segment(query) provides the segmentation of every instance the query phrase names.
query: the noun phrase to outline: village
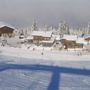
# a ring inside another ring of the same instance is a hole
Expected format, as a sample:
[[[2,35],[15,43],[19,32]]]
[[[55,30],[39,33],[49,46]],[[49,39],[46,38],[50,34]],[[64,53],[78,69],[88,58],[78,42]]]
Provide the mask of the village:
[[[22,49],[26,48],[25,49],[34,51],[38,50],[43,56],[45,50],[46,51],[72,51],[70,50],[75,51],[79,51],[79,53],[77,54],[81,55],[84,51],[85,53],[88,52],[89,54],[90,48],[90,24],[88,23],[87,27],[82,29],[76,29],[70,28],[68,24],[65,22],[61,22],[58,27],[57,29],[51,26],[52,27],[48,27],[46,26],[42,28],[40,28],[38,27],[36,22],[35,20],[30,28],[22,29],[17,29],[14,27],[10,25],[6,24],[2,22],[0,22],[0,50],[3,50],[1,49],[7,47],[12,48],[10,47]]]
[[[0,90],[49,90],[89,90],[90,86],[90,63],[89,65],[90,59],[90,24],[87,25],[86,28],[78,29],[74,29],[69,27],[67,23],[64,22],[59,24],[58,28],[50,27],[44,26],[46,27],[41,28],[40,29],[35,21],[34,22],[30,28],[22,29],[18,28],[18,29],[12,26],[5,23],[0,23],[0,84]],[[47,89],[49,85],[50,89]],[[57,89],[58,86],[61,89]],[[59,83],[60,80],[60,85]]]

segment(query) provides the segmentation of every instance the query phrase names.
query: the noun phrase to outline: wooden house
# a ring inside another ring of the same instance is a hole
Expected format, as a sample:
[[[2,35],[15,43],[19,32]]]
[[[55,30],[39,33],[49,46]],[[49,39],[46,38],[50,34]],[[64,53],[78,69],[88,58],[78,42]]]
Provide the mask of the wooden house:
[[[38,41],[39,39],[39,41],[44,40],[50,40],[52,36],[52,32],[50,31],[33,31],[32,33],[33,39]]]
[[[53,44],[54,40],[52,38],[52,31],[33,31],[32,33],[33,39],[33,43],[39,45],[47,46],[51,46]]]
[[[76,37],[78,36],[68,35],[70,36],[67,35],[65,36],[61,39],[61,43],[63,44],[64,48],[64,49],[73,48],[83,48],[83,44],[82,43],[78,43],[76,42],[78,38]]]
[[[64,47],[64,49],[72,48],[76,49],[74,48],[83,48],[83,44],[79,43],[76,43],[76,41],[73,41],[64,39],[60,42],[64,42],[62,43]]]
[[[0,36],[8,37],[6,36],[11,37],[12,37],[14,30],[15,29],[8,26],[2,26],[4,27],[0,27]]]

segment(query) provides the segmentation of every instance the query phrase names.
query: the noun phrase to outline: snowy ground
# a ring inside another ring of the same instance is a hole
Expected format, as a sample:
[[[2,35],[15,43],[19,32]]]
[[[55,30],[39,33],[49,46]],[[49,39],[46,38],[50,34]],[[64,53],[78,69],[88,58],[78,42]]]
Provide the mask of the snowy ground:
[[[36,60],[21,58],[19,56],[19,58],[8,56],[6,56],[0,55],[0,90],[90,90],[90,61],[64,61],[54,61],[56,62],[49,60]],[[27,64],[22,63],[25,60],[30,62],[28,64],[26,63]],[[16,62],[21,60],[21,62],[22,60],[21,64]]]
[[[85,54],[81,56],[78,56],[78,51],[55,51],[45,50],[43,55],[41,54],[42,52],[42,50],[38,50],[32,51],[34,50],[28,50],[24,48],[23,49],[6,47],[2,47],[1,49],[0,47],[1,52],[0,53],[0,90],[90,90],[90,56],[89,54]]]
[[[82,53],[82,50],[68,50],[70,51],[64,50],[60,50],[62,51],[56,50],[52,50],[52,48],[44,48],[43,50],[43,47],[37,47],[39,48],[35,47],[37,48],[33,47],[29,48],[29,49],[25,47],[17,48],[7,46],[3,47],[0,46],[0,54],[2,55],[11,56],[23,58],[27,58],[36,60],[39,59],[55,61],[67,61],[65,60],[70,61],[83,61],[88,60],[86,61],[90,60],[90,52],[83,51]],[[23,61],[24,63],[28,62],[26,63],[30,62],[25,60],[25,62]],[[80,51],[82,54],[83,55],[79,55]],[[32,49],[35,48],[35,50]],[[19,64],[19,61],[18,62]],[[20,62],[21,64],[21,61]]]

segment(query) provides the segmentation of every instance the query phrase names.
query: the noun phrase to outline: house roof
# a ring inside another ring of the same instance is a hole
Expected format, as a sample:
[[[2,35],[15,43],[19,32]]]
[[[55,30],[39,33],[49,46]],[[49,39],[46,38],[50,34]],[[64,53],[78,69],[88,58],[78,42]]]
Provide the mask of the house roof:
[[[60,38],[61,40],[60,35],[52,35],[53,38],[55,38],[55,40],[60,40]]]
[[[76,41],[76,43],[81,43],[85,45],[86,44],[88,43],[83,39],[85,38],[79,37]]]
[[[10,27],[5,26],[0,28],[0,33],[2,34],[9,33],[13,33],[14,29]]]
[[[77,35],[64,35],[62,39],[70,40],[75,41],[77,40]]]
[[[90,35],[85,35],[84,38],[85,40],[90,39]]]
[[[15,29],[13,26],[4,22],[0,22],[0,28],[5,27],[5,26],[8,27]]]
[[[30,40],[34,39],[33,38],[33,36],[29,36],[25,39]]]
[[[51,37],[52,33],[52,31],[33,31],[32,34],[32,36],[38,36],[47,37]]]

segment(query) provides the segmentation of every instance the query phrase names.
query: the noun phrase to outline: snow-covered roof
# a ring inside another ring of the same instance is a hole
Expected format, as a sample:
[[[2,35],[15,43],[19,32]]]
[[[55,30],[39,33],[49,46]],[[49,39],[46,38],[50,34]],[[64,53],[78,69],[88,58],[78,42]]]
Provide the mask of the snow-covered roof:
[[[53,43],[55,41],[51,40],[49,41],[40,41],[43,43]]]
[[[60,40],[60,35],[52,35],[53,38],[55,38],[55,40]]]
[[[0,28],[4,27],[5,26],[15,29],[13,26],[8,24],[4,22],[0,22]]]
[[[29,36],[25,39],[32,40],[33,38],[33,36]]]
[[[85,45],[88,43],[83,39],[85,38],[78,38],[76,41],[76,43],[81,43]]]
[[[56,35],[55,38],[56,40],[60,40],[60,35]]]
[[[90,35],[84,35],[84,37],[85,39],[90,38]]]
[[[77,39],[77,35],[64,35],[62,39],[71,40],[72,40],[76,41]]]
[[[52,31],[33,31],[32,34],[32,36],[38,36],[47,37],[51,37],[52,33]]]

